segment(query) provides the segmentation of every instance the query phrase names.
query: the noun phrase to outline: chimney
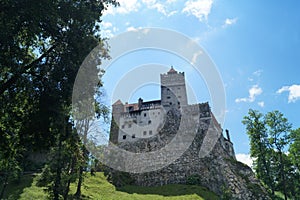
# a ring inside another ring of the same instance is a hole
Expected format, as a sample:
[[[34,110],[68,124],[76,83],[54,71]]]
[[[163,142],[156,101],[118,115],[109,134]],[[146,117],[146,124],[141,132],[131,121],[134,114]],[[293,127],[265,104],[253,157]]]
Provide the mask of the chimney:
[[[228,129],[224,130],[226,131],[227,140],[230,142],[231,142],[230,138],[229,131]]]
[[[138,106],[139,110],[141,110],[143,102],[143,100],[144,99],[140,98],[138,100]]]

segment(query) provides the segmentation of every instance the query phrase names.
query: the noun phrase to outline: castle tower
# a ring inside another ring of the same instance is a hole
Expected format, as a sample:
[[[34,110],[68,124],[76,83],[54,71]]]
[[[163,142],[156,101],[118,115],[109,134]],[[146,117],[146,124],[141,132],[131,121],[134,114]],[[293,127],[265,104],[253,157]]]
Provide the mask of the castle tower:
[[[185,79],[184,72],[180,72],[178,73],[172,66],[171,69],[166,73],[168,74],[162,74],[160,75],[161,81],[161,104],[166,108],[172,108],[170,107],[181,108],[179,107],[184,106],[188,105],[186,90]]]
[[[120,101],[122,100],[119,100],[113,104],[112,107],[112,118],[110,130],[110,135],[109,139],[111,143],[117,144],[118,142],[119,124],[120,119],[121,117],[121,113],[124,112],[124,104]]]

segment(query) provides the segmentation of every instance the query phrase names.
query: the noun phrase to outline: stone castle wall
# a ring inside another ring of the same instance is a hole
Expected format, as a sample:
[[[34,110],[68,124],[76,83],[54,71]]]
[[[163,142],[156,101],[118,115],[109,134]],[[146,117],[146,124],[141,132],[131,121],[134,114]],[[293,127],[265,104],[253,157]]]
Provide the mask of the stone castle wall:
[[[133,157],[132,159],[127,159],[124,165],[128,171],[137,171],[129,175],[134,179],[134,184],[142,186],[157,186],[167,184],[186,184],[189,177],[197,175],[200,179],[201,185],[220,195],[223,191],[223,188],[229,188],[234,198],[241,199],[268,199],[263,188],[255,177],[251,169],[243,164],[236,161],[234,156],[226,148],[225,144],[226,142],[220,129],[219,124],[216,124],[209,107],[208,103],[197,104],[184,107],[181,112],[175,109],[168,112],[166,123],[161,131],[153,137],[146,139],[141,139],[134,142],[123,142],[118,145],[126,151],[137,153],[155,152],[147,157],[137,160]],[[166,150],[160,151],[173,142],[176,144]]]

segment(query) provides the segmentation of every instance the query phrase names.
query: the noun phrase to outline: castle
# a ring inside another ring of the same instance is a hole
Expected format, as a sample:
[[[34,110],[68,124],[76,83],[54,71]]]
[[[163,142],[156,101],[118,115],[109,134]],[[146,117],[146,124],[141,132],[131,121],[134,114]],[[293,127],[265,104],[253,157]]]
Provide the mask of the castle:
[[[160,74],[161,86],[161,100],[157,100],[144,102],[140,97],[137,103],[128,104],[127,102],[124,104],[119,100],[112,105],[112,112],[114,120],[118,125],[118,131],[111,131],[110,142],[116,144],[126,142],[133,142],[138,140],[138,139],[151,137],[157,134],[163,127],[165,121],[164,116],[169,110],[174,109],[182,110],[184,108],[186,109],[194,107],[196,105],[189,105],[188,103],[185,80],[185,76],[184,72],[178,72],[173,67],[165,74]],[[226,134],[227,138],[222,137],[222,143],[224,147],[232,157],[235,157],[234,152],[233,145],[230,139],[228,130],[226,130]],[[210,109],[208,111],[216,123],[216,119]],[[217,122],[218,129],[222,132],[222,129]],[[202,104],[197,104],[201,106]]]
[[[113,169],[110,167],[110,176],[119,184],[121,176],[117,175],[122,171],[129,172],[128,176],[132,179],[131,184],[143,186],[157,186],[167,184],[187,184],[191,180],[197,180],[197,183],[205,187],[219,195],[223,194],[225,188],[231,193],[233,198],[246,200],[255,199],[269,199],[265,190],[250,168],[236,160],[233,145],[230,139],[228,130],[226,130],[226,137],[223,136],[223,129],[214,116],[208,103],[188,104],[184,72],[178,72],[173,67],[165,74],[160,74],[161,88],[161,99],[157,100],[144,102],[141,97],[137,103],[130,104],[126,103],[124,104],[119,100],[112,105],[112,119],[110,133],[110,146],[116,146],[126,151],[115,151],[113,147],[106,156],[109,161],[110,166],[114,165]]]

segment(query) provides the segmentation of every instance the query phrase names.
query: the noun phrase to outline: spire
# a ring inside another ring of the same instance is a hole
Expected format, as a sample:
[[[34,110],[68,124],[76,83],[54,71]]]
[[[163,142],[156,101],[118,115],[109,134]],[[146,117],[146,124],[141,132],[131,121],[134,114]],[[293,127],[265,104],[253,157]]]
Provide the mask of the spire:
[[[173,67],[172,65],[171,68],[168,72],[168,74],[173,73],[177,73],[177,72]]]

